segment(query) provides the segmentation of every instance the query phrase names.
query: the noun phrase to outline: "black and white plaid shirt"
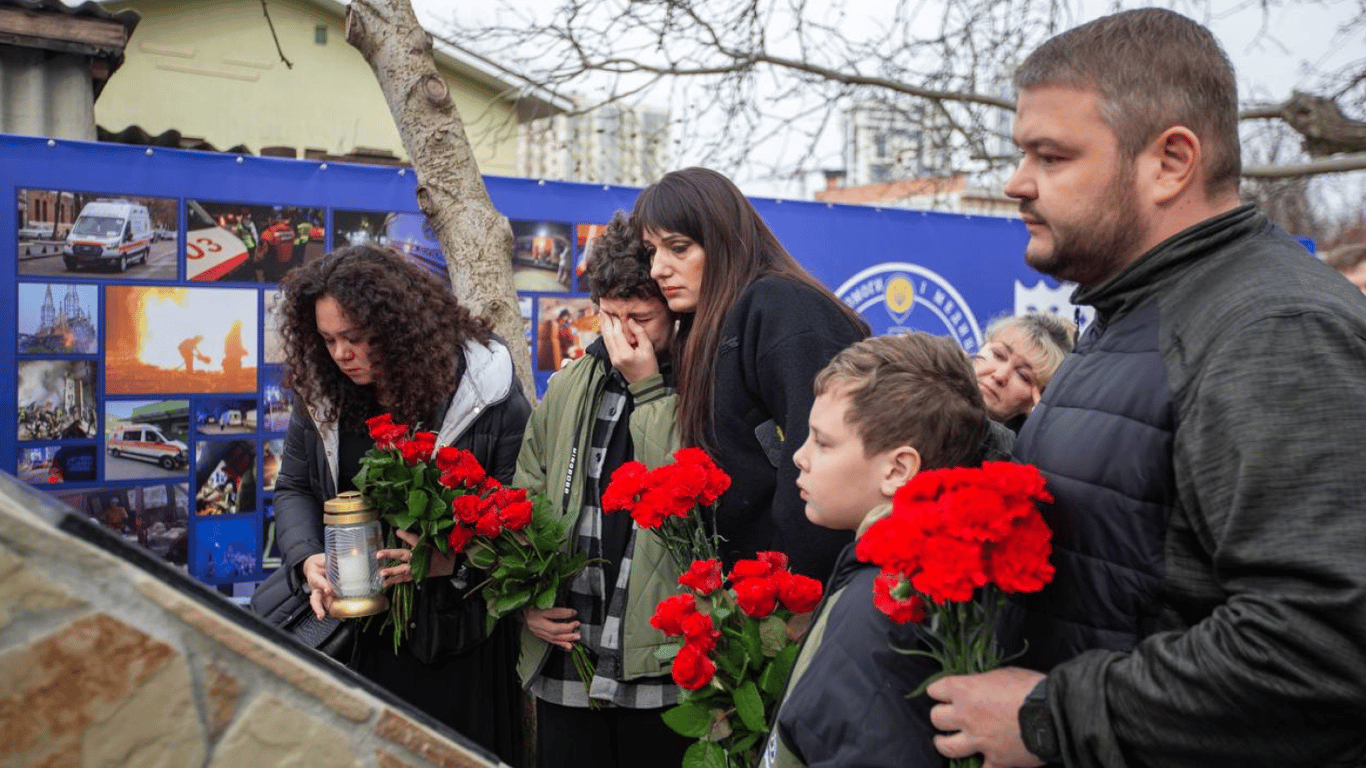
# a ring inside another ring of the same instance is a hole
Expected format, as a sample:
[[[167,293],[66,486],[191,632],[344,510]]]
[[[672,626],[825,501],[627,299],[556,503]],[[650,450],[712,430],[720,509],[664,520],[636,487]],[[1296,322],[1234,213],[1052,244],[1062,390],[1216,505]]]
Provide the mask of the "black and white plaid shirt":
[[[587,462],[584,466],[582,504],[575,531],[577,551],[587,552],[591,560],[603,559],[608,562],[589,564],[571,584],[567,607],[576,610],[582,642],[597,666],[591,685],[592,697],[602,703],[633,709],[661,708],[677,704],[679,689],[668,675],[622,682],[622,633],[632,561],[630,557],[638,530],[627,513],[604,515],[600,506],[602,479],[634,455],[629,430],[625,428],[633,404],[626,382],[617,371],[610,369],[593,426]],[[588,695],[568,653],[552,646],[549,658],[530,686],[531,693],[550,703],[573,707],[589,707]]]

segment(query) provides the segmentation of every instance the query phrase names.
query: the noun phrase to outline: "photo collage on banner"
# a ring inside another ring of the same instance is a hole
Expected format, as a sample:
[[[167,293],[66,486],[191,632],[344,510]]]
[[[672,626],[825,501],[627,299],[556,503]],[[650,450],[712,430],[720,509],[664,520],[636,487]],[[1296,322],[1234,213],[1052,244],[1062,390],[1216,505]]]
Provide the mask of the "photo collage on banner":
[[[431,227],[420,213],[180,196],[151,197],[107,191],[17,189],[16,398],[16,476],[51,493],[104,527],[241,601],[281,559],[274,531],[274,498],[293,403],[284,381],[276,286],[289,270],[320,259],[336,248],[367,243],[393,249],[449,284],[444,255]],[[598,336],[597,309],[588,298],[582,274],[602,224],[514,219],[513,270],[526,343],[541,393],[550,375],[581,355]]]

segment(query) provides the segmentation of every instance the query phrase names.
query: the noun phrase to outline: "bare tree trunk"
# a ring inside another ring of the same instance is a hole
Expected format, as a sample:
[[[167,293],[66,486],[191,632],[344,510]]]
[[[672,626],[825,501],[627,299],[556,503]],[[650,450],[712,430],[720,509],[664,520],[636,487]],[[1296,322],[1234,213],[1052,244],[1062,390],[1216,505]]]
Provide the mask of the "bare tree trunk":
[[[420,25],[409,0],[351,0],[346,15],[346,40],[359,50],[374,71],[417,175],[417,203],[431,224],[444,253],[455,295],[474,312],[492,318],[496,332],[508,342],[517,374],[529,398],[534,400],[535,391],[511,269],[512,233],[507,219],[493,206],[479,171],[461,118],[434,63],[431,38]]]

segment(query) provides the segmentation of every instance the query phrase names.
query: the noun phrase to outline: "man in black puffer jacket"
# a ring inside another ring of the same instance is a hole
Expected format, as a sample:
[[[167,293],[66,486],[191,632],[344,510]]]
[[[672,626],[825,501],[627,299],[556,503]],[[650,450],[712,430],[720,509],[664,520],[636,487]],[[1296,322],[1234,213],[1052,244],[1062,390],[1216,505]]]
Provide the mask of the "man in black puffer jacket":
[[[970,677],[945,678],[931,687],[938,748],[949,757],[984,752],[987,767],[1062,763],[1069,766],[1357,766],[1366,764],[1366,377],[1366,299],[1236,195],[1239,170],[1234,72],[1206,29],[1168,10],[1144,9],[1103,18],[1053,38],[1028,58],[1015,77],[1021,93],[1014,136],[1024,156],[1009,185],[1032,235],[1025,259],[1040,270],[1081,284],[1073,302],[1096,307],[1096,321],[1056,375],[1020,436],[1015,456],[1043,468],[1057,501],[1045,514],[1054,535],[1056,578],[1043,592],[1015,599],[1003,628],[1006,643],[1028,648],[1016,667]]]

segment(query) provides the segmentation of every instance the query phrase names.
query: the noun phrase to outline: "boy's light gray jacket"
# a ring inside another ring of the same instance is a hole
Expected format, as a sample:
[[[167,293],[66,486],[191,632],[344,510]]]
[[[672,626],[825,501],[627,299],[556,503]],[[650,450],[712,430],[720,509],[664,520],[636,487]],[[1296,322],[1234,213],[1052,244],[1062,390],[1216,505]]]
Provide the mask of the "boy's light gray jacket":
[[[588,354],[553,375],[541,404],[535,408],[528,423],[513,483],[531,494],[547,494],[557,506],[565,497],[564,481],[570,474],[570,462],[587,462],[592,427],[608,372],[608,363]],[[656,659],[655,649],[674,643],[648,623],[659,601],[680,591],[676,582],[679,573],[663,545],[651,531],[636,531],[622,636],[623,676],[625,681],[668,673],[671,664]],[[676,397],[658,374],[630,385],[633,402],[629,427],[636,459],[651,468],[667,463],[678,446],[675,422]],[[518,674],[524,686],[529,684],[546,660],[550,646],[523,627]],[[581,511],[584,473],[580,466],[569,489],[567,505],[558,511],[575,519]],[[576,538],[571,535],[566,547]]]
[[[1044,512],[1053,533],[1055,579],[1042,593],[1015,597],[1014,627],[1030,644],[1023,664],[1050,671],[1048,693],[1069,768],[1164,766],[1337,766],[1366,764],[1366,358],[1366,299],[1341,276],[1312,257],[1249,205],[1177,233],[1107,282],[1078,292],[1073,302],[1095,305],[1098,317],[1058,372],[1020,434],[1015,456],[1042,468],[1057,502]]]

